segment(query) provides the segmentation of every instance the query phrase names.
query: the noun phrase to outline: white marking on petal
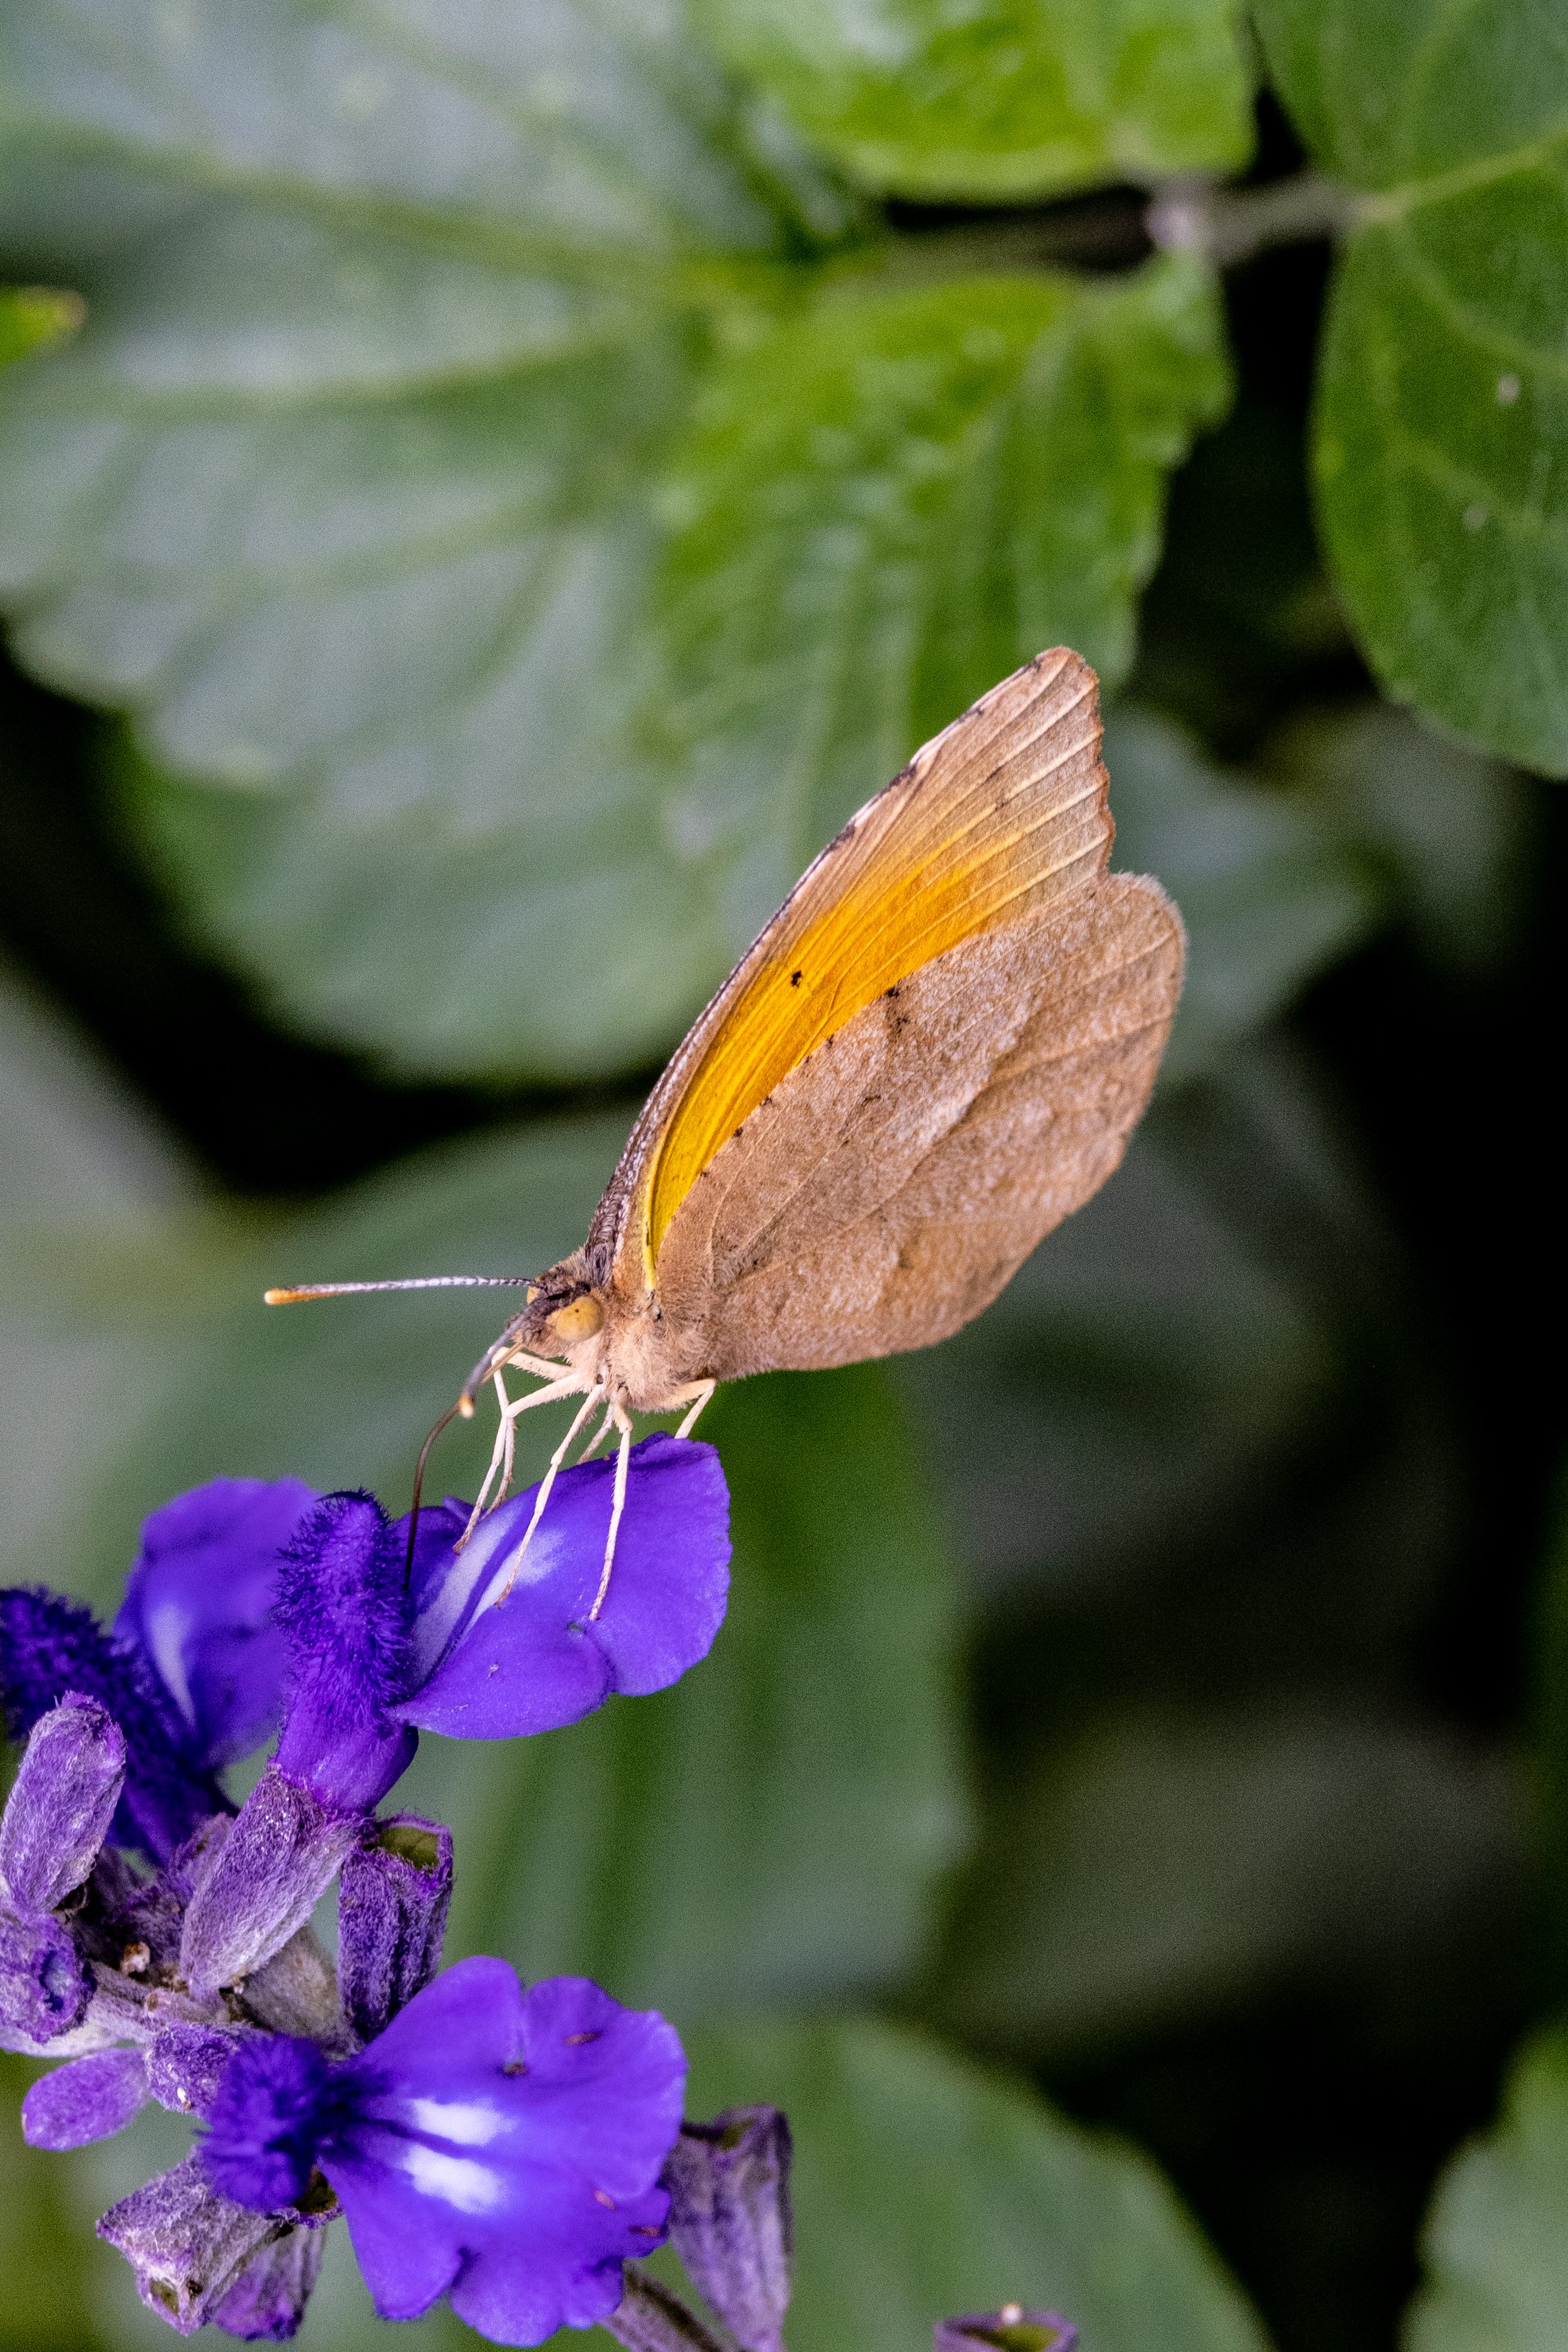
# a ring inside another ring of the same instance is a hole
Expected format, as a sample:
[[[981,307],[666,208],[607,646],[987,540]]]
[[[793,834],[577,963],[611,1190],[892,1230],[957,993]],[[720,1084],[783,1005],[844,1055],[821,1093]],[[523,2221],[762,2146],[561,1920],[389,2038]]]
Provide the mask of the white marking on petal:
[[[416,2097],[407,2101],[404,2113],[415,2130],[463,2146],[484,2146],[507,2128],[507,2117],[495,2107],[480,2102],[462,2103]]]
[[[174,1599],[167,1599],[152,1608],[146,1619],[147,1642],[157,1671],[188,1723],[195,1728],[197,1717],[189,1685],[184,1645],[192,1622],[190,1612]]]
[[[494,2211],[507,2202],[506,2184],[500,2176],[491,2168],[470,2158],[449,2156],[411,2141],[400,2152],[400,2161],[416,2190],[466,2213],[475,2215]]]

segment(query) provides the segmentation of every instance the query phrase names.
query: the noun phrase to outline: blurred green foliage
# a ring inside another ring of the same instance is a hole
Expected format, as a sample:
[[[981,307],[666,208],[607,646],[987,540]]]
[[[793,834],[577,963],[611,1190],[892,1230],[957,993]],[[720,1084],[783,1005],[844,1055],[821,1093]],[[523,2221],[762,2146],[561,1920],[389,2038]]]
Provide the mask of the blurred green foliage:
[[[1568,47],[1553,0],[1258,4],[849,0],[13,0],[0,25],[0,588],[18,661],[0,709],[0,1570],[112,1602],[147,1508],[219,1470],[376,1486],[400,1507],[417,1441],[495,1324],[482,1297],[427,1296],[262,1315],[267,1281],[540,1265],[579,1240],[649,1071],[822,840],[931,732],[1042,644],[1079,644],[1105,678],[1119,866],[1161,876],[1189,925],[1190,979],[1158,1096],[1121,1172],[955,1341],[894,1364],[744,1384],[711,1412],[735,1499],[735,1598],[714,1655],[675,1691],[506,1748],[426,1742],[407,1794],[455,1824],[460,1873],[448,1948],[591,1971],[689,2036],[696,2110],[761,2097],[790,2107],[800,2149],[799,2346],[915,2347],[940,2312],[1019,2296],[1070,2310],[1089,2352],[1255,2352],[1251,2294],[1282,2349],[1384,2347],[1415,2284],[1419,2212],[1458,2141],[1428,2222],[1410,2352],[1541,2352],[1559,2343],[1567,2203],[1561,2037],[1531,2039],[1493,2125],[1506,2054],[1568,1990],[1568,1586],[1552,1518],[1565,1391],[1552,1108],[1564,1008],[1551,928],[1568,840],[1547,776],[1568,771],[1568,413],[1563,383]],[[91,2218],[184,2145],[178,2119],[153,2114],[103,2147],[46,2159],[0,2124],[0,2347],[24,2352],[165,2342]],[[383,2335],[339,2243],[302,2338],[352,2352]],[[471,1492],[479,1434],[445,1438],[437,1478]],[[1222,2262],[1128,2134],[1176,2176]],[[471,2341],[438,2313],[416,2340]]]

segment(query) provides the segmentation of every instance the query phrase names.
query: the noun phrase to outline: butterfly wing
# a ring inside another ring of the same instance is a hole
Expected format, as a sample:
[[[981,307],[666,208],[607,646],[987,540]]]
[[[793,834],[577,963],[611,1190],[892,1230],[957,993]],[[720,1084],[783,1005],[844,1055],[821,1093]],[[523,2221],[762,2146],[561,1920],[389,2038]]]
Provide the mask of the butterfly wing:
[[[1069,898],[1104,873],[1113,831],[1108,812],[1095,674],[1074,652],[1047,651],[992,690],[919,753],[895,781],[857,814],[812,866],[689,1034],[643,1109],[590,1234],[587,1249],[625,1302],[650,1296],[668,1234],[698,1179],[786,1078],[879,998],[966,940]]]
[[[816,1369],[925,1345],[958,1328],[994,1297],[1044,1234],[1089,1198],[1116,1165],[1150,1092],[1179,992],[1184,940],[1177,912],[1155,883],[1116,876],[960,942],[863,1009],[790,1073],[713,1156],[671,1218],[658,1260],[662,1318],[690,1376],[726,1378],[771,1368]]]

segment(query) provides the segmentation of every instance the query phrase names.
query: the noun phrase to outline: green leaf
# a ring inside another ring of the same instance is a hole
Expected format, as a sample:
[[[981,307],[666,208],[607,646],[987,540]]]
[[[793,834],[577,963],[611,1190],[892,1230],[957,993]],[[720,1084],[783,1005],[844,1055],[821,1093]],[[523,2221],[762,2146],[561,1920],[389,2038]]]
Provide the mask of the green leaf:
[[[1112,684],[1131,656],[1133,600],[1156,558],[1165,474],[1227,396],[1212,282],[1188,263],[1163,261],[1121,281],[965,277],[915,291],[858,274],[721,360],[707,387],[664,493],[676,526],[665,569],[672,728],[710,830],[728,818],[771,841],[745,867],[749,917],[763,920],[806,860],[864,798],[991,683],[1052,642],[1075,645]]]
[[[1259,0],[1257,17],[1273,78],[1318,163],[1367,195],[1345,245],[1331,302],[1319,388],[1314,462],[1322,529],[1357,630],[1385,689],[1468,741],[1553,774],[1568,773],[1568,393],[1560,328],[1568,302],[1568,124],[1563,112],[1568,32],[1556,0],[1489,0],[1458,11],[1425,0]]]
[[[1051,1740],[994,1795],[980,1847],[954,1894],[949,1937],[932,1973],[937,2014],[966,2040],[1037,2060],[1073,2056],[1205,2020],[1287,1988],[1365,1982],[1376,1970],[1443,1949],[1461,1921],[1478,1940],[1520,1913],[1527,1875],[1522,1797],[1502,1760],[1426,1723],[1297,1705],[1114,1711],[1067,1739]]]
[[[703,0],[699,20],[724,56],[781,99],[801,131],[864,184],[904,197],[1007,202],[1101,181],[1237,168],[1249,153],[1248,91],[1235,10],[1223,0],[1113,0],[1113,5],[1045,5],[1045,0],[986,0],[958,9],[920,0]]]
[[[1017,2085],[958,2062],[921,2037],[879,2023],[761,2021],[695,2040],[688,2112],[705,2116],[730,2104],[766,2101],[787,2110],[794,2137],[797,2256],[791,2339],[817,2352],[906,2352],[927,2342],[936,2318],[1017,2300],[1058,2310],[1076,2321],[1093,2352],[1265,2352],[1262,2328],[1150,2162],[1122,2143],[1076,2127]]]
[[[1529,2043],[1512,2072],[1500,2120],[1491,2131],[1459,2152],[1439,2183],[1423,2233],[1425,2284],[1410,2310],[1404,2338],[1405,2352],[1558,2352],[1568,2303],[1568,2032],[1559,2026]]]
[[[1083,642],[1112,670],[1126,659],[1132,595],[1155,558],[1163,475],[1224,396],[1213,290],[1185,265],[1162,265],[1120,285],[910,283],[925,247],[896,239],[875,287],[808,257],[849,215],[652,1],[464,13],[414,0],[338,13],[201,0],[190,12],[19,0],[0,37],[0,232],[17,259],[82,284],[89,317],[69,348],[9,370],[0,392],[0,584],[26,661],[66,690],[134,715],[136,753],[120,760],[126,819],[205,941],[235,960],[284,1019],[412,1074],[576,1077],[646,1064],[668,1047],[824,838],[936,726],[1053,635]],[[837,535],[863,540],[870,718],[821,748],[820,697],[768,736],[752,646],[780,593],[807,614],[786,658],[831,667],[845,611],[820,577]],[[721,418],[769,360],[804,367],[799,386],[779,381],[736,479]],[[717,677],[689,635],[714,591],[763,601],[732,614],[737,677]],[[743,513],[761,551],[742,578],[693,518],[693,502]],[[736,741],[738,712],[767,740]]]
[[[1152,713],[1121,709],[1106,727],[1104,755],[1111,779],[1116,867],[1155,875],[1176,899],[1188,931],[1188,963],[1183,995],[1161,1079],[1169,1083],[1213,1064],[1227,1045],[1267,1023],[1301,988],[1364,936],[1379,912],[1377,887],[1351,848],[1317,813],[1246,778],[1214,770],[1183,730]]]

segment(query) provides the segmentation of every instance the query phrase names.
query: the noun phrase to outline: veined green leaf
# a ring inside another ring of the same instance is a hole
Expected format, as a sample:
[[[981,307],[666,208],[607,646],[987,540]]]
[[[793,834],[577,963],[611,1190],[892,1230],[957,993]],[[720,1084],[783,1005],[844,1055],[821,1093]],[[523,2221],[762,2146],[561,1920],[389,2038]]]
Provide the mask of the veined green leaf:
[[[1250,149],[1247,81],[1236,11],[1224,0],[1111,0],[1111,5],[1047,5],[1047,0],[985,0],[958,8],[931,0],[703,0],[699,19],[732,63],[779,96],[802,131],[866,185],[907,197],[1007,202],[1101,181],[1237,168]]]
[[[1113,684],[1131,656],[1133,597],[1155,562],[1165,474],[1227,395],[1212,283],[1185,262],[1161,262],[1122,281],[965,277],[917,290],[857,276],[719,362],[663,491],[674,530],[664,570],[668,724],[707,824],[740,824],[750,844],[742,877],[750,928],[765,919],[802,866],[862,800],[989,685],[1047,645],[1072,644]]]
[[[1257,15],[1271,71],[1318,163],[1366,196],[1345,246],[1331,303],[1319,394],[1314,458],[1321,525],[1358,633],[1386,690],[1476,745],[1557,775],[1568,772],[1568,24],[1555,0],[1489,0],[1458,11],[1429,0],[1260,0]]]
[[[578,1077],[647,1063],[669,1045],[828,832],[931,732],[1023,656],[1064,635],[1113,670],[1126,660],[1132,594],[1155,559],[1163,476],[1225,395],[1212,290],[1188,265],[1163,264],[1118,285],[939,279],[895,241],[879,278],[800,257],[847,213],[652,0],[510,11],[388,0],[353,13],[201,0],[181,8],[19,0],[0,37],[0,249],[82,284],[89,316],[68,350],[25,362],[0,387],[0,583],[25,659],[53,682],[135,719],[125,817],[205,942],[232,956],[287,1020],[410,1073]],[[753,436],[731,450],[723,421],[763,365],[777,367]],[[847,717],[821,680],[847,650],[868,673]],[[700,511],[755,530],[754,559],[702,531]],[[819,681],[770,704],[765,666]],[[718,598],[724,677],[697,641]],[[760,653],[781,597],[793,636]],[[826,575],[849,564],[851,610]]]

